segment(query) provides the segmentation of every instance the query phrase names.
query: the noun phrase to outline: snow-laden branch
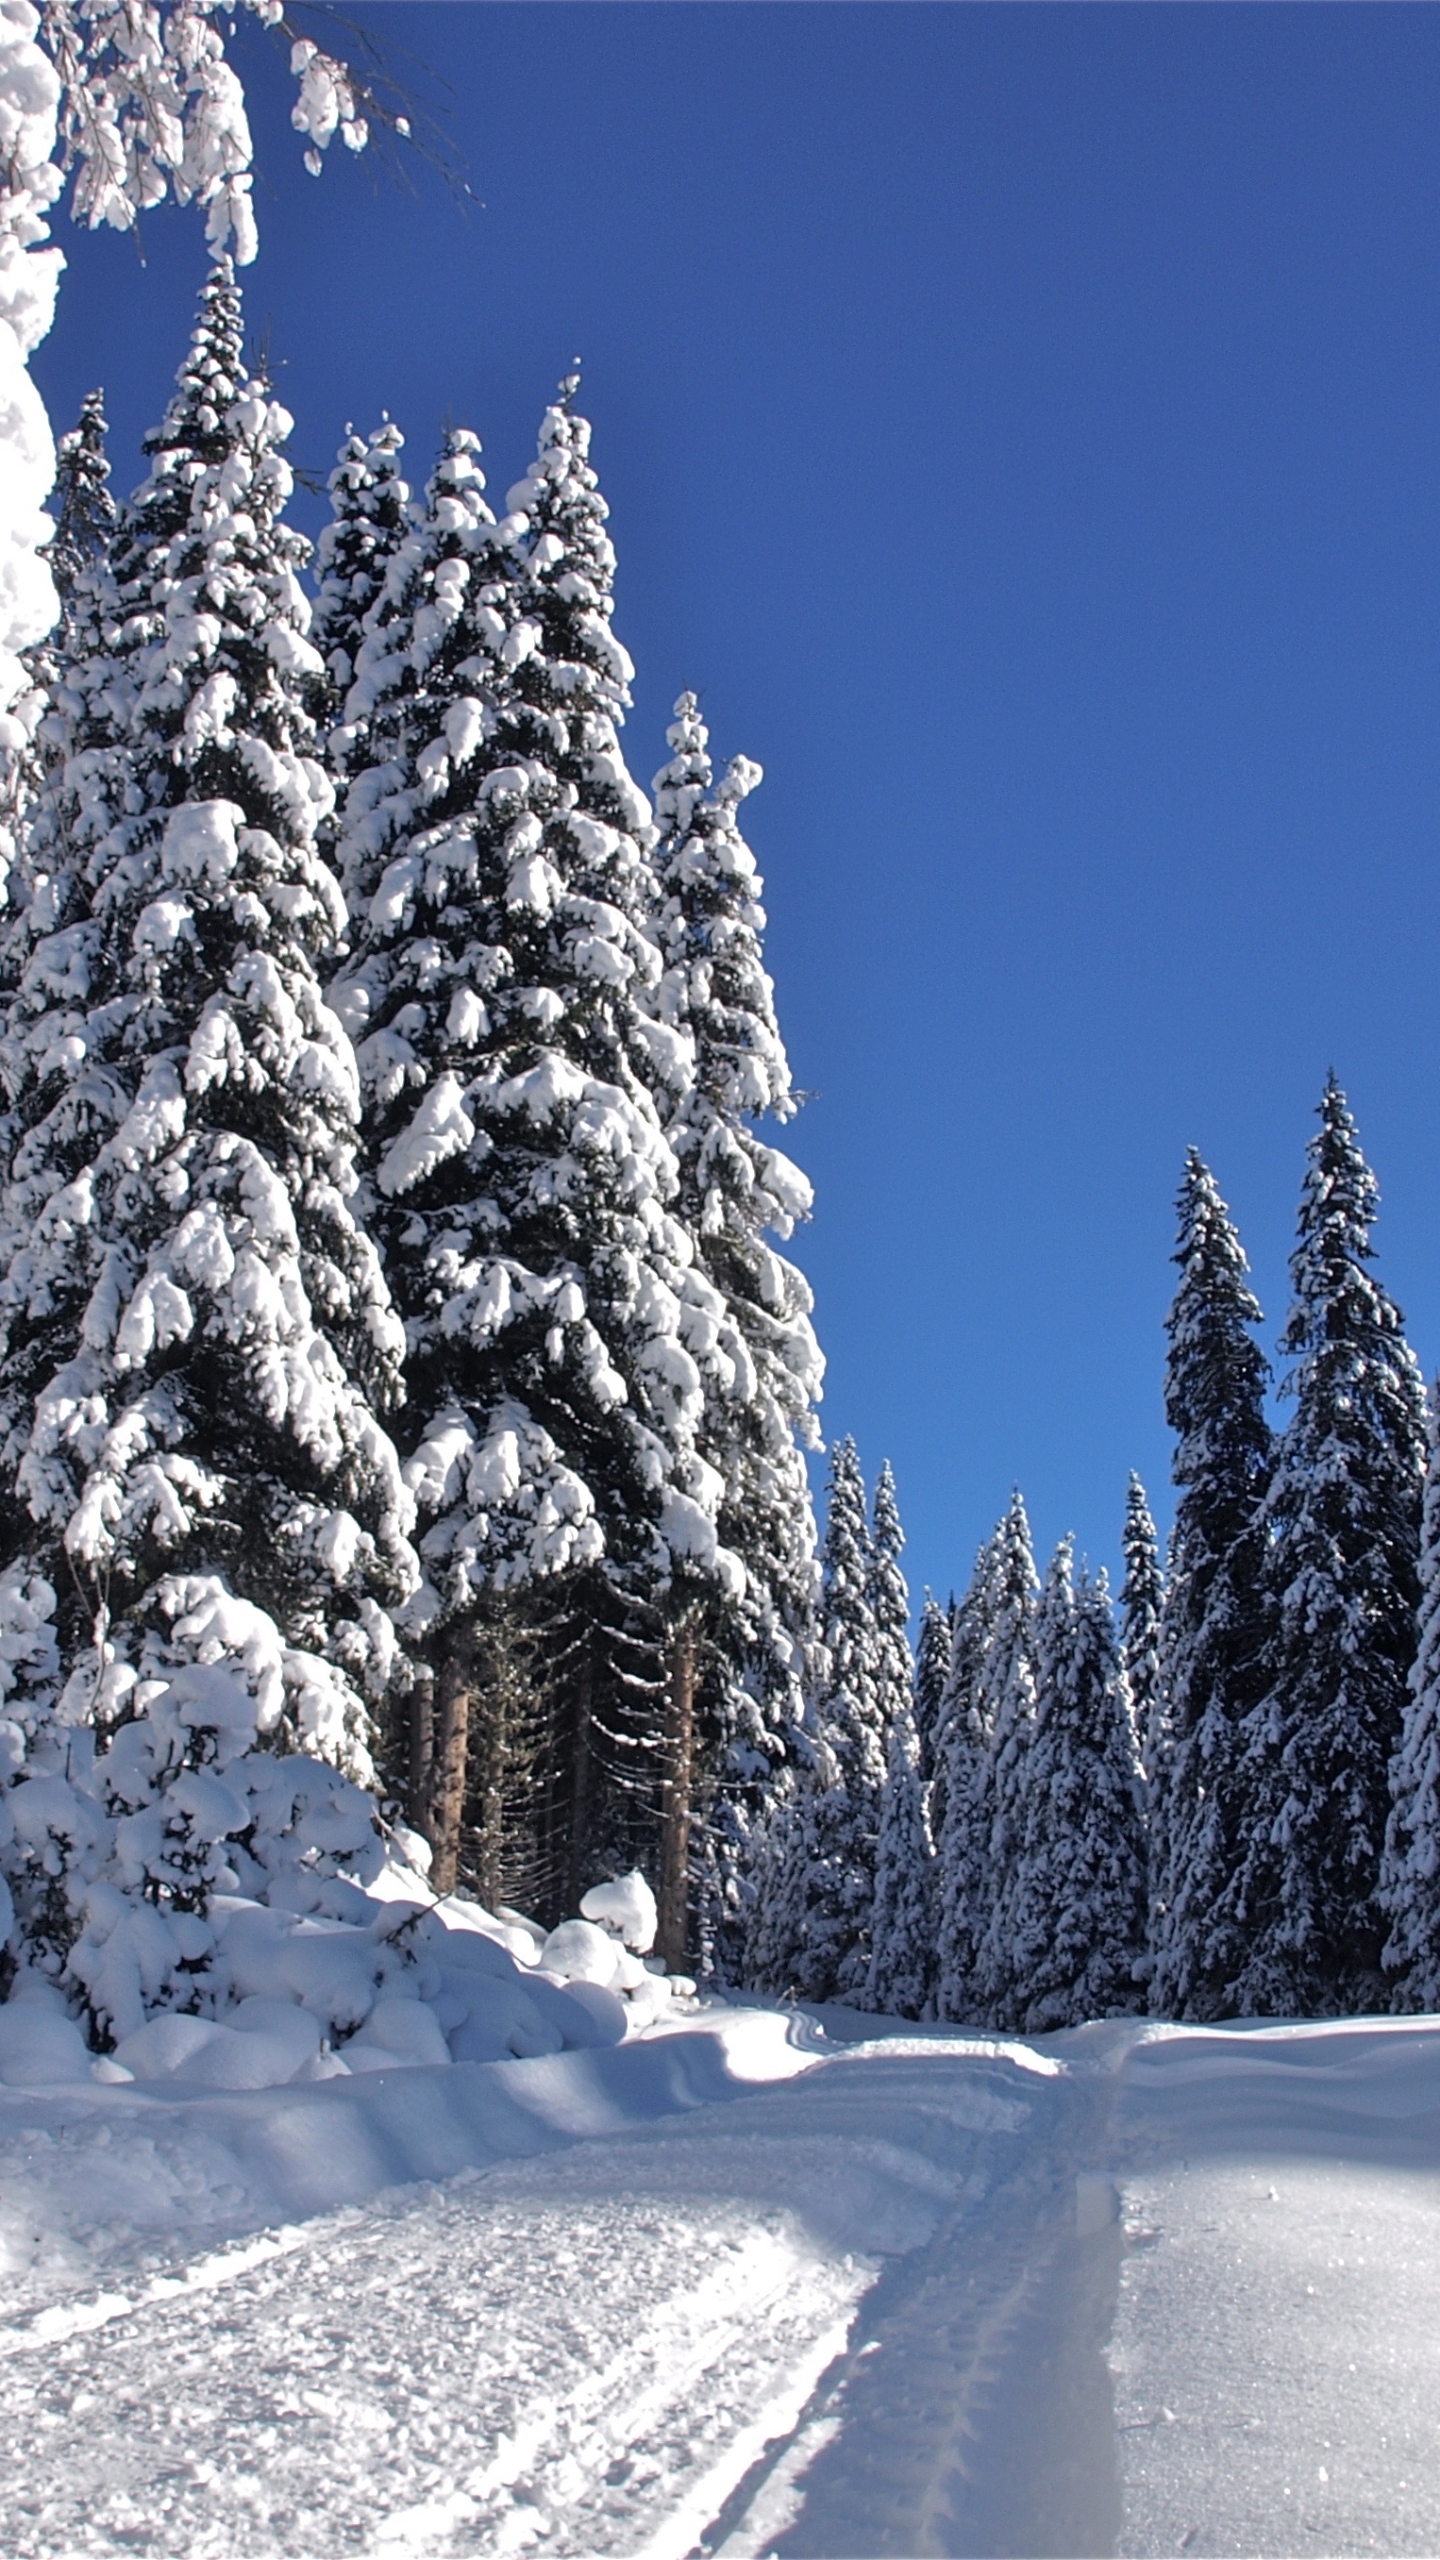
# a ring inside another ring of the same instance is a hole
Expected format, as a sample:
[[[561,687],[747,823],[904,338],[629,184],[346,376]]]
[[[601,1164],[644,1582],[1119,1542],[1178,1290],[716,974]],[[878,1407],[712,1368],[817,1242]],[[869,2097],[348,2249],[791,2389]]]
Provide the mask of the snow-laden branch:
[[[28,724],[25,652],[43,637],[58,610],[54,586],[39,548],[54,530],[42,507],[54,480],[55,454],[49,420],[26,367],[29,354],[50,329],[63,254],[48,242],[48,214],[71,179],[70,211],[82,226],[132,229],[142,212],[170,198],[204,208],[210,249],[247,265],[256,254],[251,137],[242,84],[225,51],[237,6],[291,39],[290,68],[299,85],[291,122],[306,140],[305,164],[316,175],[335,136],[354,152],[365,148],[374,116],[385,112],[347,66],[289,26],[282,0],[40,0],[0,0],[0,764],[23,751]],[[386,114],[385,121],[405,133],[405,119]]]

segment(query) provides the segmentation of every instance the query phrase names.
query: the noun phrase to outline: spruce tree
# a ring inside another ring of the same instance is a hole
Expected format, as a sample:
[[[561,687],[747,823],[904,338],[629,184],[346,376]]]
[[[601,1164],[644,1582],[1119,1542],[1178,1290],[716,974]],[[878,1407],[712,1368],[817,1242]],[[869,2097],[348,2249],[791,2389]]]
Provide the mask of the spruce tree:
[[[865,1489],[854,1441],[846,1437],[832,1451],[822,1563],[820,1678],[807,1721],[810,1764],[800,1771],[793,1806],[783,1827],[782,1862],[766,1883],[775,1898],[769,1976],[808,2001],[864,2000],[870,1964],[870,1932],[886,1742],[877,1679],[877,1640],[873,1607],[874,1557],[866,1514]]]
[[[1145,1771],[1163,1755],[1165,1723],[1159,1654],[1164,1591],[1155,1526],[1141,1480],[1133,1471],[1129,1479],[1122,1545],[1126,1568],[1120,1596],[1120,1644],[1137,1744]]]
[[[987,1716],[991,1692],[982,1692],[980,1675],[995,1638],[1000,1598],[1000,1572],[1004,1543],[999,1529],[979,1552],[970,1585],[956,1608],[938,1728],[929,1803],[930,1827],[936,1853],[938,1904],[936,2007],[940,2016],[960,2022],[977,2018],[976,1965],[990,1917],[991,1737]]]
[[[1073,1581],[1071,1541],[1065,1540],[1051,1563],[1035,1618],[1036,1708],[1025,1768],[1025,1799],[1018,1851],[1002,1891],[1013,1948],[1009,2005],[995,2023],[1041,2034],[1098,2017],[1133,2014],[1143,2003],[1138,1987],[1145,1930],[1144,1800],[1125,1683],[1106,1579]]]
[[[893,1475],[887,1460],[882,1466],[873,1503],[870,1604],[874,1635],[876,1712],[884,1739],[885,1769],[878,1819],[867,2000],[871,2008],[918,2018],[929,1996],[934,1972],[934,1878],[913,1697],[914,1667],[908,1641],[909,1595],[899,1564],[903,1541]]]
[[[398,1398],[403,1335],[351,1206],[359,1103],[353,1054],[320,989],[343,924],[338,890],[315,845],[332,795],[314,755],[311,704],[322,678],[297,577],[307,546],[285,523],[287,415],[242,369],[240,300],[223,261],[206,284],[196,336],[113,554],[122,649],[78,695],[109,695],[110,745],[71,757],[56,788],[79,807],[56,929],[37,929],[7,1030],[22,1123],[0,1209],[0,1417],[7,1588],[53,1592],[62,1692],[32,1712],[28,1774],[12,1790],[11,1817],[33,1863],[70,1865],[72,1934],[85,1887],[86,1932],[68,1951],[71,1977],[120,2032],[150,2004],[201,1999],[212,1940],[205,1912],[216,1884],[265,1866],[257,1787],[283,1830],[301,1817],[246,1760],[258,1735],[369,1772],[364,1691],[383,1687],[392,1643],[384,1611],[414,1576],[397,1459],[378,1416]],[[66,1787],[111,1827],[82,1855]],[[36,1848],[32,1784],[57,1808],[49,1848]]]
[[[928,1793],[935,1779],[946,1688],[954,1642],[955,1602],[943,1608],[927,1589],[924,1598],[916,1646],[913,1700],[921,1783]]]
[[[760,780],[759,767],[737,757],[717,784],[695,696],[682,693],[668,737],[673,757],[655,778],[654,923],[664,970],[648,1001],[657,1096],[680,1175],[672,1210],[693,1244],[697,1269],[721,1301],[718,1357],[707,1366],[699,1436],[706,1462],[720,1473],[719,1535],[744,1566],[743,1588],[730,1595],[710,1577],[676,1576],[667,1608],[671,1715],[667,1747],[673,1766],[694,1765],[693,1706],[697,1660],[703,1667],[704,1759],[716,1782],[709,1823],[717,1895],[738,1921],[744,1848],[757,1803],[802,1711],[806,1657],[813,1634],[815,1529],[803,1451],[819,1445],[815,1415],[823,1374],[808,1284],[769,1239],[786,1239],[812,1206],[809,1181],[754,1125],[766,1116],[784,1123],[797,1108],[763,954],[762,882],[739,825],[739,805]],[[683,1938],[685,1792],[671,1783],[662,1846],[662,1943]]]
[[[75,671],[92,667],[112,599],[108,563],[117,528],[117,509],[110,493],[103,394],[97,389],[86,396],[76,427],[59,440],[52,506],[57,528],[46,551],[60,609],[57,625],[26,657],[31,686],[9,725],[25,734],[5,757],[0,780],[0,904],[9,910],[0,937],[0,989],[12,991],[29,945],[22,915],[36,886],[44,886],[56,855],[57,780],[68,758],[90,741],[95,708],[75,691]],[[35,920],[39,930],[49,930],[54,918],[44,912]]]
[[[1291,1269],[1294,1299],[1281,1347],[1296,1363],[1286,1388],[1296,1408],[1279,1444],[1266,1510],[1271,1542],[1264,1571],[1274,1614],[1267,1690],[1246,1726],[1247,1852],[1231,1906],[1249,1934],[1232,2003],[1242,2014],[1341,2015],[1385,2004],[1381,1951],[1387,1933],[1377,1891],[1389,1809],[1388,1775],[1403,1732],[1408,1677],[1414,1657],[1425,1436],[1424,1387],[1397,1308],[1368,1269],[1378,1192],[1343,1093],[1331,1074],[1319,1106],[1320,1129],[1310,1145]]]
[[[1187,1158],[1178,1204],[1178,1287],[1167,1321],[1166,1417],[1178,1438],[1171,1472],[1179,1489],[1161,1620],[1158,1721],[1142,1739],[1149,1809],[1151,2006],[1156,2015],[1209,2019],[1225,2015],[1244,1954],[1246,1925],[1233,1893],[1255,1817],[1245,1769],[1244,1723],[1263,1693],[1269,1616],[1265,1570],[1268,1533],[1264,1509],[1273,1453],[1264,1404],[1269,1367],[1253,1335],[1261,1317],[1237,1231],[1208,1167],[1193,1148]]]
[[[333,768],[345,769],[357,761],[365,735],[362,717],[347,725],[343,710],[356,678],[359,652],[385,592],[390,568],[410,528],[409,488],[399,468],[404,436],[388,418],[366,439],[349,430],[329,479],[332,520],[322,531],[317,548],[318,594],[309,635],[324,660],[340,719],[330,730],[326,749]]]
[[[1038,1584],[1027,1516],[1018,1488],[997,1532],[989,1631],[976,1671],[976,1703],[980,1728],[988,1737],[987,1791],[989,1820],[985,1856],[988,1891],[983,1930],[976,1938],[971,1993],[979,2015],[1000,2026],[1011,2022],[1022,1987],[1017,1975],[1008,1897],[1024,1839],[1029,1750],[1035,1723],[1034,1613]]]
[[[1430,2011],[1440,2006],[1440,1399],[1433,1385],[1429,1397],[1428,1453],[1423,1505],[1417,1644],[1401,1738],[1390,1776],[1391,1806],[1382,1861],[1379,1898],[1389,1929],[1381,1960],[1392,1985],[1391,2006],[1404,2011]]]
[[[489,1636],[544,1616],[555,1708],[546,1764],[522,1772],[537,1825],[532,1886],[559,1916],[603,1867],[653,1854],[665,1722],[657,1639],[678,1588],[737,1596],[745,1574],[716,1525],[724,1482],[698,1450],[707,1376],[724,1368],[724,1307],[670,1206],[679,1175],[657,1108],[650,994],[660,963],[648,930],[650,809],[626,770],[617,739],[632,668],[611,629],[614,554],[572,382],[545,418],[537,460],[497,527],[481,500],[473,438],[452,437],[420,522],[395,556],[346,707],[370,720],[368,759],[348,791],[341,853],[357,926],[336,1000],[354,1032],[368,1099],[368,1213],[406,1324],[427,1583],[406,1630],[434,1668],[436,1727],[428,1819],[441,1884],[455,1873],[471,1726]]]

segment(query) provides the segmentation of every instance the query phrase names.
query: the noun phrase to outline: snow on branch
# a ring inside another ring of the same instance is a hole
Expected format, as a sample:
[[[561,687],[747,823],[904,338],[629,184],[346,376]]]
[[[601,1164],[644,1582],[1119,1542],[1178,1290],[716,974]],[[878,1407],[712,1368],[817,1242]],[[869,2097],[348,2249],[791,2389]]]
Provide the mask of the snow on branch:
[[[403,133],[407,119],[380,107],[372,91],[342,62],[290,25],[281,0],[43,0],[39,36],[60,80],[59,143],[62,170],[75,173],[71,207],[74,218],[89,227],[133,228],[140,213],[173,197],[205,208],[211,249],[247,265],[258,248],[252,196],[253,148],[242,85],[226,54],[226,36],[216,19],[233,20],[238,5],[290,40],[290,68],[300,87],[291,122],[307,140],[306,165],[316,175],[335,135],[353,152],[365,149],[374,116]]]

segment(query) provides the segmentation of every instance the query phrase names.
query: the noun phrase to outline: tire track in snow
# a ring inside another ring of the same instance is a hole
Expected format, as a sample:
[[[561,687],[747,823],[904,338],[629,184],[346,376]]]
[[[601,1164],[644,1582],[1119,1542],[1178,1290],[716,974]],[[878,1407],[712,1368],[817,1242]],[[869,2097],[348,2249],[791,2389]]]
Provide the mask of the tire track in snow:
[[[124,2294],[53,2305],[16,2328],[0,2361],[0,2483],[12,2560],[77,2560],[141,2548],[158,2560],[448,2560],[542,2548],[558,2560],[676,2560],[715,2541],[710,2523],[794,2475],[801,2507],[825,2489],[825,2435],[859,2416],[880,2357],[859,2352],[908,2316],[912,2367],[944,2289],[976,2270],[977,2295],[1004,2326],[1001,2251],[977,2237],[980,2188],[1005,2189],[1037,2098],[1044,2102],[1023,2156],[1054,2165],[1054,2088],[985,2055],[878,2053],[823,2064],[797,2081],[627,2137],[384,2198],[205,2257]],[[919,2447],[897,2438],[892,2467],[905,2494],[944,2471],[928,2415]],[[947,2330],[931,2395],[953,2431],[959,2361]],[[1034,2253],[1017,2197],[1015,2277]],[[863,2519],[883,2496],[871,2482],[853,2513]],[[975,2391],[990,2368],[978,2346],[970,2357]]]

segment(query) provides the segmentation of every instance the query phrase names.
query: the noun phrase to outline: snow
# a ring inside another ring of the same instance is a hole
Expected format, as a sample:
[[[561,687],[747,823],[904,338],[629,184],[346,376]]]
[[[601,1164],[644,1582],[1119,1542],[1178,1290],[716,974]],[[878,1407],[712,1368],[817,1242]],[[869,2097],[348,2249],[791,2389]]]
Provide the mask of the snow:
[[[8,2546],[21,2560],[134,2549],[208,2560],[519,2551],[757,2560],[772,2552],[1419,2553],[1440,2543],[1440,2186],[1432,2135],[1440,2100],[1440,2021],[1392,2020],[1199,2030],[1114,2021],[1031,2042],[908,2027],[858,2012],[710,2005],[621,2046],[433,2068],[375,2067],[259,2092],[209,2077],[198,2064],[275,2031],[262,2002],[222,2045],[201,2021],[162,2022],[192,2052],[191,2076],[0,2087],[0,2399]],[[449,1934],[503,1953],[473,1926]]]

